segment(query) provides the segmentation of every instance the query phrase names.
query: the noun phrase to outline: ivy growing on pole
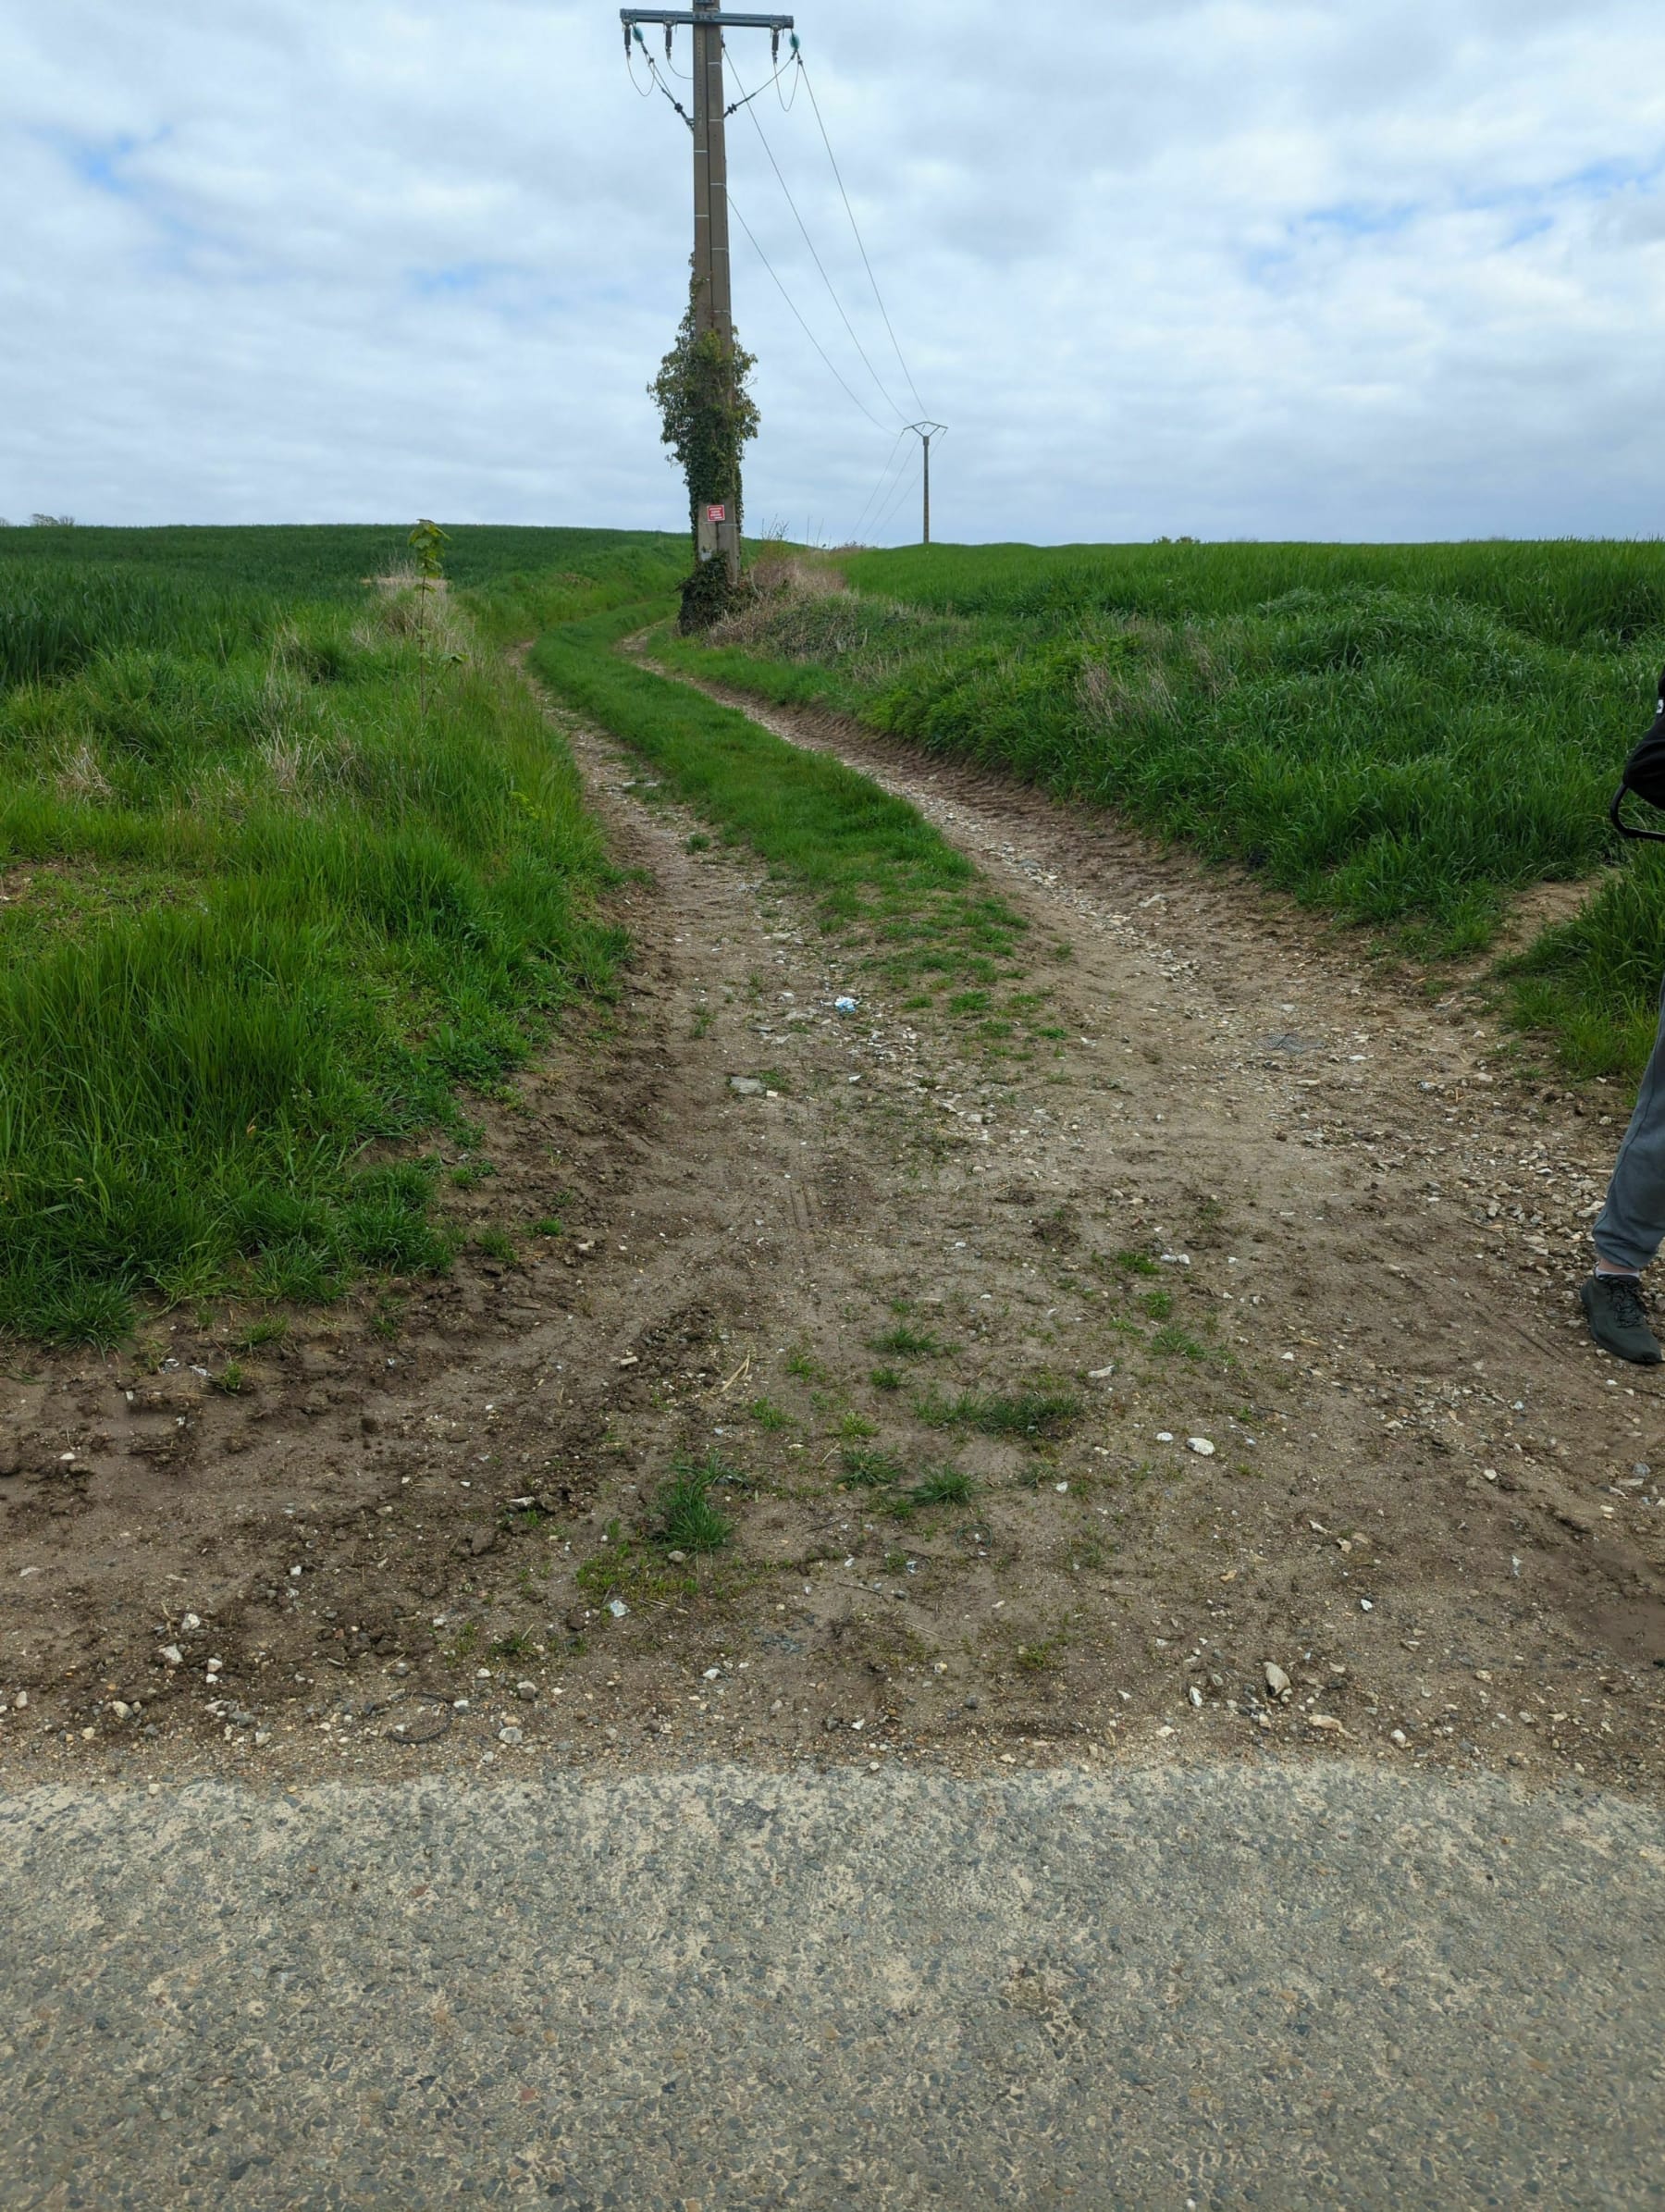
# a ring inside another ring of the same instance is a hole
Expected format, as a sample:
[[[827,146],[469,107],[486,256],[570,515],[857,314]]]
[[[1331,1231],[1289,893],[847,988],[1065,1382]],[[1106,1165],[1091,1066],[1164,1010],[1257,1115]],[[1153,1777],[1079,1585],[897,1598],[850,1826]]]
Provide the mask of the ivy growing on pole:
[[[648,389],[661,414],[661,439],[686,480],[696,573],[684,589],[684,627],[694,606],[709,610],[704,619],[714,619],[728,593],[729,581],[721,560],[699,561],[698,517],[704,506],[725,505],[738,533],[742,510],[742,456],[745,445],[758,434],[760,415],[748,388],[756,359],[735,340],[726,341],[716,327],[699,328],[697,289],[693,288],[676,339]]]

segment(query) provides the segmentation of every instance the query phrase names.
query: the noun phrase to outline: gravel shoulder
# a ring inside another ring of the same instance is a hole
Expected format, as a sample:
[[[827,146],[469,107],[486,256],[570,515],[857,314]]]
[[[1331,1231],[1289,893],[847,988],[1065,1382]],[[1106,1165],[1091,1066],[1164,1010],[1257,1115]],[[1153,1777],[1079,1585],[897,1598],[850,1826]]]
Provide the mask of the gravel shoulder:
[[[479,1141],[448,1164],[459,1217],[506,1240],[440,1283],[391,1282],[240,1352],[260,1316],[158,1315],[132,1353],[41,1358],[2,1386],[0,1755],[16,1781],[227,1775],[292,1786],[326,1775],[682,1771],[702,1759],[918,1764],[956,1773],[1333,1757],[1657,1791],[1665,1635],[1659,1378],[1622,1372],[1585,1343],[1570,1293],[1624,1100],[1610,1114],[1527,1074],[1467,985],[1434,1005],[1277,900],[1005,783],[878,745],[846,724],[751,710],[795,742],[832,748],[930,813],[1029,921],[1030,1038],[1001,1041],[940,1006],[894,1004],[792,893],[719,844],[598,733],[562,722],[628,876],[617,904],[638,948],[623,1003],[557,1045],[509,1094],[478,1103]],[[734,1542],[707,1559],[655,1539],[672,1469],[717,1454]],[[1026,1427],[988,1412],[1052,1394],[1078,1410]]]

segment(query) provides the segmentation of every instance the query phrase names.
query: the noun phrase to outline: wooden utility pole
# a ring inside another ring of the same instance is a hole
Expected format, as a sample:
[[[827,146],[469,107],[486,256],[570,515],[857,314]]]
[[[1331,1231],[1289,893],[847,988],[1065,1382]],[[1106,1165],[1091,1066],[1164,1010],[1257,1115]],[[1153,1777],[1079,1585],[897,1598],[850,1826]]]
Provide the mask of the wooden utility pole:
[[[922,541],[926,546],[931,543],[931,450],[932,437],[945,433],[946,426],[932,422],[919,422],[907,426],[921,439],[923,452],[923,520]]]
[[[696,338],[717,331],[725,355],[732,355],[734,342],[726,163],[723,38],[726,28],[769,29],[777,45],[781,33],[795,28],[791,15],[723,14],[719,0],[692,0],[692,12],[633,8],[621,9],[627,47],[633,31],[644,23],[665,27],[668,54],[672,30],[682,25],[693,31],[694,303]],[[738,507],[700,502],[695,515],[698,559],[722,558],[732,583],[738,580],[740,565],[740,518]]]

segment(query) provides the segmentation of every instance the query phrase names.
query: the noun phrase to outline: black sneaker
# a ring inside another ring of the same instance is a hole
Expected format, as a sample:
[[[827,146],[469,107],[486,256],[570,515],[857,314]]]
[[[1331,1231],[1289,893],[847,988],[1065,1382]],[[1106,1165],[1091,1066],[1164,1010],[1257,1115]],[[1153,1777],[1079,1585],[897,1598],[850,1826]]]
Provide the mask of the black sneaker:
[[[1651,1328],[1636,1279],[1594,1274],[1582,1284],[1579,1296],[1596,1343],[1632,1364],[1649,1366],[1662,1363],[1661,1347]]]

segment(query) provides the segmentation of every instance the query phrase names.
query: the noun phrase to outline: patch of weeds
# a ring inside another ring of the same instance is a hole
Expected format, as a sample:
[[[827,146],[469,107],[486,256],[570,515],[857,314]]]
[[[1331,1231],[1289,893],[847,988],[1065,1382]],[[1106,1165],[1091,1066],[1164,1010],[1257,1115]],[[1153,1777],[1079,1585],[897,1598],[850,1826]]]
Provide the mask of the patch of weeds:
[[[840,1478],[841,1488],[880,1489],[898,1487],[906,1480],[906,1468],[893,1455],[878,1450],[845,1450],[842,1454],[843,1474]]]
[[[702,1039],[708,1034],[712,1025],[714,1016],[709,1008],[700,1008],[695,1015],[691,1029],[691,1035],[694,1040]]]
[[[878,1433],[876,1427],[858,1414],[852,1411],[844,1414],[839,1420],[838,1430],[840,1437],[847,1440],[854,1441],[872,1437]]]
[[[690,854],[705,851],[710,849],[712,841],[709,835],[701,832],[693,832],[686,839],[685,848]]]
[[[1069,1547],[1067,1563],[1072,1571],[1095,1571],[1105,1563],[1106,1551],[1104,1544],[1097,1539],[1089,1539]]]
[[[1071,1392],[1033,1388],[1013,1394],[979,1395],[968,1392],[952,1401],[932,1397],[917,1403],[915,1411],[924,1423],[936,1427],[966,1427],[993,1438],[1030,1438],[1054,1436],[1081,1413],[1080,1400]]]
[[[454,1666],[462,1664],[476,1655],[480,1638],[478,1623],[463,1623],[442,1655],[448,1663]]]
[[[563,1223],[560,1217],[551,1216],[537,1219],[531,1226],[531,1233],[544,1238],[556,1238],[563,1234]]]
[[[494,1162],[481,1160],[462,1163],[451,1169],[450,1179],[452,1185],[461,1190],[472,1190],[488,1179],[496,1176],[500,1172]]]
[[[796,1347],[787,1356],[784,1363],[786,1373],[804,1381],[815,1382],[826,1379],[826,1370],[805,1347]]]
[[[792,1417],[765,1395],[752,1401],[748,1408],[749,1416],[758,1427],[771,1431],[778,1431],[794,1426]]]
[[[940,1343],[931,1333],[902,1325],[884,1331],[869,1341],[869,1348],[874,1352],[890,1353],[903,1357],[944,1357],[950,1348]]]
[[[372,1332],[384,1341],[391,1341],[399,1335],[405,1319],[406,1301],[401,1297],[385,1293],[378,1300],[368,1320]]]
[[[791,1085],[789,1081],[780,1069],[774,1068],[759,1069],[754,1072],[754,1079],[763,1084],[766,1091],[771,1091],[783,1095],[791,1095]]]
[[[534,1637],[528,1630],[519,1630],[494,1640],[488,1648],[489,1655],[500,1659],[518,1659],[531,1654],[534,1649]]]
[[[993,1004],[990,993],[980,989],[956,994],[946,1000],[946,1010],[952,1014],[964,1015],[987,1013]]]
[[[882,1559],[883,1571],[894,1575],[905,1573],[907,1565],[907,1554],[900,1551],[889,1550],[884,1552]]]
[[[228,1360],[218,1374],[211,1378],[211,1388],[227,1395],[234,1395],[243,1388],[245,1378],[244,1370],[236,1360]]]
[[[278,1243],[264,1252],[253,1272],[253,1288],[258,1297],[282,1303],[328,1304],[339,1298],[343,1288],[341,1276],[330,1254],[297,1237]]]
[[[732,1540],[734,1526],[731,1518],[710,1502],[709,1492],[718,1483],[734,1479],[734,1472],[714,1453],[702,1462],[675,1460],[672,1478],[660,1488],[657,1502],[660,1517],[656,1539],[667,1548],[707,1554],[722,1549]]]
[[[1195,1361],[1204,1360],[1209,1356],[1207,1349],[1178,1324],[1170,1324],[1158,1329],[1151,1339],[1151,1349],[1158,1353],[1181,1356]]]
[[[910,1503],[920,1507],[936,1505],[969,1503],[976,1487],[971,1477],[962,1470],[950,1466],[944,1466],[927,1474],[908,1494]]]
[[[512,1238],[503,1230],[487,1226],[475,1231],[470,1240],[475,1249],[485,1256],[505,1265],[513,1265],[517,1258],[517,1249]]]
[[[1129,1250],[1122,1250],[1114,1254],[1114,1265],[1125,1273],[1144,1277],[1154,1277],[1160,1273],[1159,1264],[1145,1254]]]
[[[886,1366],[873,1369],[870,1376],[870,1382],[875,1390],[887,1392],[899,1391],[903,1387],[904,1378],[896,1369]]]
[[[1174,1302],[1173,1293],[1164,1288],[1141,1293],[1136,1302],[1147,1316],[1157,1321],[1166,1321],[1172,1316]]]
[[[580,1565],[574,1576],[576,1586],[603,1604],[635,1581],[639,1564],[632,1540],[622,1534],[621,1524],[616,1518],[608,1524],[603,1533],[604,1550]]]
[[[1060,1630],[1039,1641],[1018,1646],[1015,1657],[1018,1667],[1028,1673],[1038,1674],[1054,1671],[1061,1665],[1063,1650],[1067,1639],[1064,1631]]]
[[[236,1341],[233,1348],[239,1353],[251,1353],[263,1348],[280,1346],[288,1337],[290,1326],[288,1319],[280,1316],[267,1316],[253,1322]]]

